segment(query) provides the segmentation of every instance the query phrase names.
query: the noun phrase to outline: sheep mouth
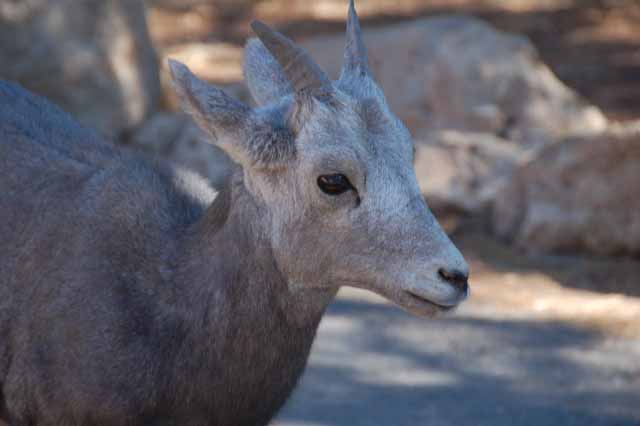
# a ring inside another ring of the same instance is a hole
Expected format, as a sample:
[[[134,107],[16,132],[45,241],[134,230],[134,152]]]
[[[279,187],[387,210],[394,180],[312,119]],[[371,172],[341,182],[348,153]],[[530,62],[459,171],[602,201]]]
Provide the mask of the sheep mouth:
[[[409,299],[418,304],[424,306],[429,307],[438,311],[439,312],[448,312],[454,310],[457,306],[457,304],[451,305],[445,305],[439,304],[433,301],[417,295],[409,291],[404,291],[409,297]]]

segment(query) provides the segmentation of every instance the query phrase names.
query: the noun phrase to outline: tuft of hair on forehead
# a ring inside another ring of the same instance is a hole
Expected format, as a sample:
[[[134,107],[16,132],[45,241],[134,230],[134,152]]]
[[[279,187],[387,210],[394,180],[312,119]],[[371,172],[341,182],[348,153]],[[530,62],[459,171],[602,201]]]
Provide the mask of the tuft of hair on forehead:
[[[362,128],[362,130],[378,133],[382,133],[391,121],[385,104],[379,98],[373,97],[369,97],[362,99],[355,97],[348,93],[342,93],[338,90],[330,100],[321,102],[317,102],[311,113],[316,115],[320,120],[330,127],[342,124],[354,128]]]
[[[373,133],[382,133],[390,123],[389,115],[385,105],[381,103],[380,99],[371,97],[359,100],[358,105],[359,113],[367,130]]]
[[[296,157],[295,137],[295,133],[288,123],[275,120],[260,124],[255,124],[247,136],[246,147],[252,162],[251,167],[259,169],[271,169],[273,170],[282,168]]]

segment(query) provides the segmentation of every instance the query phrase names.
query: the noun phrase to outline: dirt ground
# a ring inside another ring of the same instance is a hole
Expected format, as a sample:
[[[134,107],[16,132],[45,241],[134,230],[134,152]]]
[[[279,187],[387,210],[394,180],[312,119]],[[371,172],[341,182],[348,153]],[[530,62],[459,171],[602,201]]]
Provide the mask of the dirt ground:
[[[510,309],[473,297],[454,314],[434,321],[413,317],[367,293],[348,290],[342,292],[323,319],[307,369],[298,388],[276,420],[274,426],[634,426],[640,425],[640,364],[640,339],[616,336],[547,315],[543,317],[532,309]],[[495,276],[494,296],[515,290],[516,282],[506,289],[499,285],[501,277]],[[490,284],[481,279],[471,285],[476,293]]]

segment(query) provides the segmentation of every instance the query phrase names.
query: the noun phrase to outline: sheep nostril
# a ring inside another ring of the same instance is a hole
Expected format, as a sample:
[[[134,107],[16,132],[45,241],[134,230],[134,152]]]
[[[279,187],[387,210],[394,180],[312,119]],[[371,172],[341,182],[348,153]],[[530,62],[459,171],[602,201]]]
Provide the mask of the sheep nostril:
[[[441,267],[438,271],[440,278],[450,284],[461,292],[466,294],[468,291],[468,274],[462,272],[458,270],[447,270]]]

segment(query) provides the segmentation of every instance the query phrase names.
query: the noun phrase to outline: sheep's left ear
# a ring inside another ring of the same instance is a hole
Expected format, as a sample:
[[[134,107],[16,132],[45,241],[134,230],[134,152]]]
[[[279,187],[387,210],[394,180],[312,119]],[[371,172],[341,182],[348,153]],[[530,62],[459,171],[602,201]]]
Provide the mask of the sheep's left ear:
[[[174,86],[182,102],[183,109],[191,115],[202,129],[212,137],[212,141],[222,149],[237,163],[246,168],[271,170],[283,167],[295,154],[294,134],[288,125],[287,115],[278,110],[257,112],[229,96],[221,90],[199,79],[183,64],[174,60],[169,60],[170,68]]]
[[[169,59],[169,65],[174,87],[182,103],[183,109],[192,116],[199,126],[211,136],[214,143],[222,149],[236,162],[243,166],[249,166],[252,162],[245,142],[247,141],[254,125],[250,108],[229,96],[221,90],[197,78],[183,63]]]

